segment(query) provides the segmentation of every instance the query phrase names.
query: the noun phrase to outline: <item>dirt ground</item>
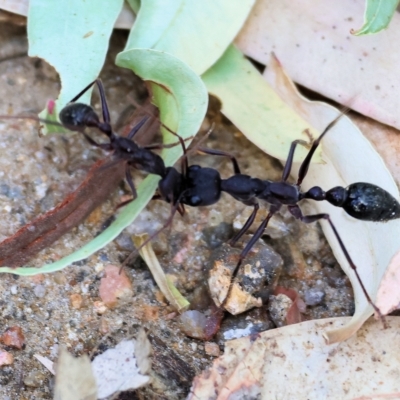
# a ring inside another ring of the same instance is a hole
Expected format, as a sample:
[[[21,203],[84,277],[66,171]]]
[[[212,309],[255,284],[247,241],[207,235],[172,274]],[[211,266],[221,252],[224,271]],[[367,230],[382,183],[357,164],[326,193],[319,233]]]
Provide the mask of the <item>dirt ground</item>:
[[[152,384],[135,392],[120,394],[120,399],[182,399],[186,397],[194,377],[210,365],[215,357],[209,350],[209,343],[187,337],[183,332],[179,318],[165,302],[144,262],[137,258],[126,271],[132,282],[133,296],[101,314],[96,312],[95,302],[99,300],[99,284],[107,264],[120,265],[133,247],[130,234],[135,230],[152,231],[169,217],[170,207],[158,201],[152,201],[135,224],[112,243],[84,261],[76,263],[57,273],[27,277],[6,274],[0,275],[0,333],[10,326],[20,326],[25,337],[25,346],[21,351],[2,346],[14,356],[14,364],[0,368],[0,399],[52,399],[53,376],[32,356],[36,353],[56,361],[59,346],[64,345],[74,355],[97,353],[114,346],[125,338],[134,337],[141,326],[146,329],[153,347]],[[36,123],[24,120],[0,122],[0,241],[8,237],[33,218],[55,206],[82,181],[91,165],[106,154],[93,148],[78,135],[39,137]],[[304,226],[283,213],[275,227],[276,233],[264,238],[284,260],[279,285],[296,289],[307,306],[303,319],[351,315],[354,308],[350,284],[333,257],[318,226]],[[229,239],[233,232],[233,222],[247,207],[224,194],[216,206],[190,209],[184,218],[176,217],[172,229],[161,234],[153,245],[162,266],[182,293],[191,301],[195,298],[197,288],[207,279],[211,251]],[[15,115],[40,112],[49,98],[56,98],[59,87],[58,75],[45,61],[28,58],[25,28],[1,23],[0,28],[0,114]],[[244,173],[264,179],[280,179],[281,165],[257,149],[228,121],[218,113],[217,102],[212,101],[203,131],[214,121],[216,126],[206,145],[236,154]],[[128,185],[122,181],[118,190],[82,224],[50,247],[42,251],[29,265],[40,266],[69,254],[86,243],[104,228],[103,224],[114,215],[116,206],[129,191]],[[111,108],[112,121],[116,121],[128,104],[127,94],[140,92],[144,89],[130,71],[119,69],[113,65],[114,56],[124,47],[125,32],[116,32],[112,38],[106,65],[101,75]],[[226,337],[234,337],[251,323],[254,328],[251,332],[274,327],[266,306],[236,317],[227,316],[218,334],[211,340],[222,353]],[[217,168],[224,177],[231,175],[231,162],[220,157],[196,156],[190,162]],[[71,306],[71,300],[77,293],[83,298],[82,306],[77,309]],[[136,173],[134,180],[138,183],[144,176]],[[94,105],[99,110],[99,102],[95,98]]]

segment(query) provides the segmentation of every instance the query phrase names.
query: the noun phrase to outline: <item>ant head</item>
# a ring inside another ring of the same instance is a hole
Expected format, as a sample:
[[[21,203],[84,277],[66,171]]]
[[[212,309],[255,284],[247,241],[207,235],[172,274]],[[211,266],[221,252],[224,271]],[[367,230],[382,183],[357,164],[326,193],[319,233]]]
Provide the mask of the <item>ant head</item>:
[[[111,134],[111,128],[109,124],[100,122],[100,120],[97,114],[92,107],[86,104],[80,103],[71,103],[66,106],[60,111],[59,116],[61,123],[67,128],[73,131],[80,131],[86,127],[96,127],[102,132],[110,136]]]

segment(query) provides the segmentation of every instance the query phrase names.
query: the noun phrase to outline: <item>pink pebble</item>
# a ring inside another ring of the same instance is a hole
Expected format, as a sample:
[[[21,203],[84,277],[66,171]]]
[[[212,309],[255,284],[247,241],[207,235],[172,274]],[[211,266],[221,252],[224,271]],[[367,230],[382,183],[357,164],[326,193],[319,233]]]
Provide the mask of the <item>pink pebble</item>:
[[[21,328],[17,326],[12,326],[14,327],[7,328],[6,330],[1,337],[1,341],[7,346],[20,350],[22,349],[25,343],[25,338],[24,336]]]
[[[103,303],[108,307],[112,307],[115,306],[118,300],[124,298],[130,298],[133,294],[132,285],[130,280],[123,269],[120,273],[120,267],[113,265],[108,265],[105,269],[105,274],[100,283],[99,293]]]
[[[5,351],[1,351],[0,349],[0,366],[10,365],[13,363],[14,359],[13,355],[10,353]]]

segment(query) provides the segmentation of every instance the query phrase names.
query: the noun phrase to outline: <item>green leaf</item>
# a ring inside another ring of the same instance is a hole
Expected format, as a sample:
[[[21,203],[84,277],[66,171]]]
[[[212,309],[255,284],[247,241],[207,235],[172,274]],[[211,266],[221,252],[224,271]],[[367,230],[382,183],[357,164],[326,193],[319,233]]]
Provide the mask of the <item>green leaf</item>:
[[[400,0],[366,0],[366,7],[364,17],[364,23],[362,27],[358,30],[351,30],[352,34],[357,36],[369,34],[377,33],[388,27],[389,24],[395,12]]]
[[[199,1],[187,0],[143,0],[135,23],[129,37],[126,49],[135,48],[152,48],[167,52],[174,55],[184,61],[198,74],[202,74],[216,62],[236,36],[244,23],[255,1],[251,0],[203,0]]]
[[[133,49],[119,54],[117,58],[117,65],[129,68],[143,79],[152,82],[154,98],[160,109],[161,121],[175,131],[185,139],[194,135],[200,127],[207,109],[208,97],[206,89],[200,78],[184,63],[172,55],[154,50],[142,49]],[[132,223],[145,206],[151,199],[159,181],[159,176],[148,176],[137,188],[138,198],[123,209],[113,223],[104,231],[90,242],[72,254],[56,262],[46,265],[41,268],[24,267],[15,269],[4,267],[0,268],[0,272],[6,272],[24,276],[58,271],[75,262],[86,258],[106,245],[117,237],[126,227]],[[171,165],[177,161],[182,154],[181,146],[176,146],[170,149],[164,149],[162,155],[166,164]],[[163,142],[176,141],[176,137],[169,134]]]
[[[28,15],[29,56],[43,58],[57,70],[61,79],[62,89],[56,104],[54,115],[48,115],[47,110],[42,111],[40,118],[54,120],[60,111],[73,97],[98,76],[104,63],[110,36],[112,32],[114,23],[120,13],[124,0],[115,0],[107,2],[107,6],[100,6],[96,0],[60,0],[56,1],[40,0],[31,0]],[[80,100],[84,102],[89,102],[91,93],[90,89]],[[55,131],[54,127],[48,126],[48,130]]]
[[[140,8],[140,0],[127,0],[127,2],[135,14],[137,14]]]
[[[231,45],[218,62],[202,76],[209,92],[219,98],[222,103],[222,111],[245,135],[248,139],[265,152],[281,160],[286,160],[291,142],[296,139],[302,139],[309,142],[309,136],[305,132],[307,128],[314,138],[318,136],[318,132],[313,129],[308,123],[284,103],[281,99],[263,78],[253,65],[243,56],[241,52]],[[299,145],[294,157],[298,161],[303,160],[308,151]],[[314,157],[314,161],[320,161],[320,150]]]

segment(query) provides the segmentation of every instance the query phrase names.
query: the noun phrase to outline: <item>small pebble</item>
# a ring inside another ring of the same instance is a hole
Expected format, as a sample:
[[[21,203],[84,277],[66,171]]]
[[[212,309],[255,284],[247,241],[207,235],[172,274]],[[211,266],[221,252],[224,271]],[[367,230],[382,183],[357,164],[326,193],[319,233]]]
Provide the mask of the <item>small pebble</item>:
[[[18,293],[18,289],[17,285],[13,285],[10,287],[10,291],[12,295],[13,294],[14,295]]]
[[[181,314],[180,319],[181,329],[187,336],[198,339],[204,339],[206,335],[205,331],[207,326],[207,317],[202,313],[196,310],[190,310]]]
[[[37,285],[36,287],[35,285],[34,292],[35,296],[39,298],[43,298],[45,296],[46,292],[46,290],[44,286],[42,285]]]
[[[83,300],[81,295],[77,293],[73,293],[75,294],[71,294],[70,299],[71,304],[72,308],[76,309],[80,309],[82,306],[82,304]]]
[[[193,342],[191,343],[190,344],[193,352],[194,350],[194,352],[197,351],[197,347],[198,347],[197,343]]]
[[[232,247],[225,243],[213,251],[210,258],[210,263],[212,266],[209,272],[208,284],[211,296],[217,306],[219,306],[224,303],[224,307],[231,315],[237,315],[253,308],[262,306],[262,300],[258,295],[262,289],[271,288],[275,286],[283,265],[283,260],[274,250],[263,242],[259,241],[253,246],[252,250],[243,262],[241,267],[237,272],[237,274],[232,284],[232,272],[235,268],[239,259],[239,255],[241,251],[241,247]]]
[[[105,304],[101,301],[96,301],[93,303],[95,312],[100,315],[105,313],[108,309]]]
[[[0,366],[3,366],[10,365],[13,363],[14,359],[13,355],[10,353],[9,352],[0,350]]]
[[[110,332],[110,326],[107,320],[103,318],[102,318],[100,322],[100,325],[99,329],[100,333],[104,335]]]
[[[39,284],[43,281],[45,276],[43,275],[45,274],[36,274],[38,275],[34,275],[30,277],[30,280],[34,283]]]
[[[37,388],[42,386],[46,377],[42,372],[38,371],[30,371],[25,377],[23,381],[23,382],[26,386],[33,387]]]
[[[277,327],[281,327],[287,325],[287,321],[286,320],[288,312],[293,303],[293,301],[287,296],[283,294],[279,294],[276,296],[269,296],[269,305],[268,307],[271,318]]]
[[[108,307],[112,307],[116,305],[118,300],[124,298],[128,298],[132,297],[133,293],[132,284],[130,280],[126,274],[124,270],[120,271],[120,267],[113,265],[108,265],[105,269],[105,274],[100,283],[99,294],[104,304]]]
[[[12,327],[6,329],[6,330],[1,337],[1,340],[4,345],[20,350],[22,349],[25,343],[25,338],[23,334],[22,329],[18,326],[14,326]]]
[[[10,190],[10,186],[4,183],[1,183],[0,186],[0,195],[9,196]]]
[[[53,276],[55,283],[59,285],[65,285],[67,283],[67,279],[64,273],[58,272],[56,272]]]
[[[326,292],[321,289],[317,288],[312,288],[304,292],[304,301],[306,305],[310,306],[314,306],[319,304],[323,301],[325,297],[325,293]]]
[[[206,354],[211,355],[209,356],[219,357],[221,352],[219,347],[218,344],[217,344],[213,342],[206,342],[205,345],[205,350]]]
[[[104,269],[104,265],[100,263],[97,263],[94,268],[96,273],[99,273],[103,271]]]

